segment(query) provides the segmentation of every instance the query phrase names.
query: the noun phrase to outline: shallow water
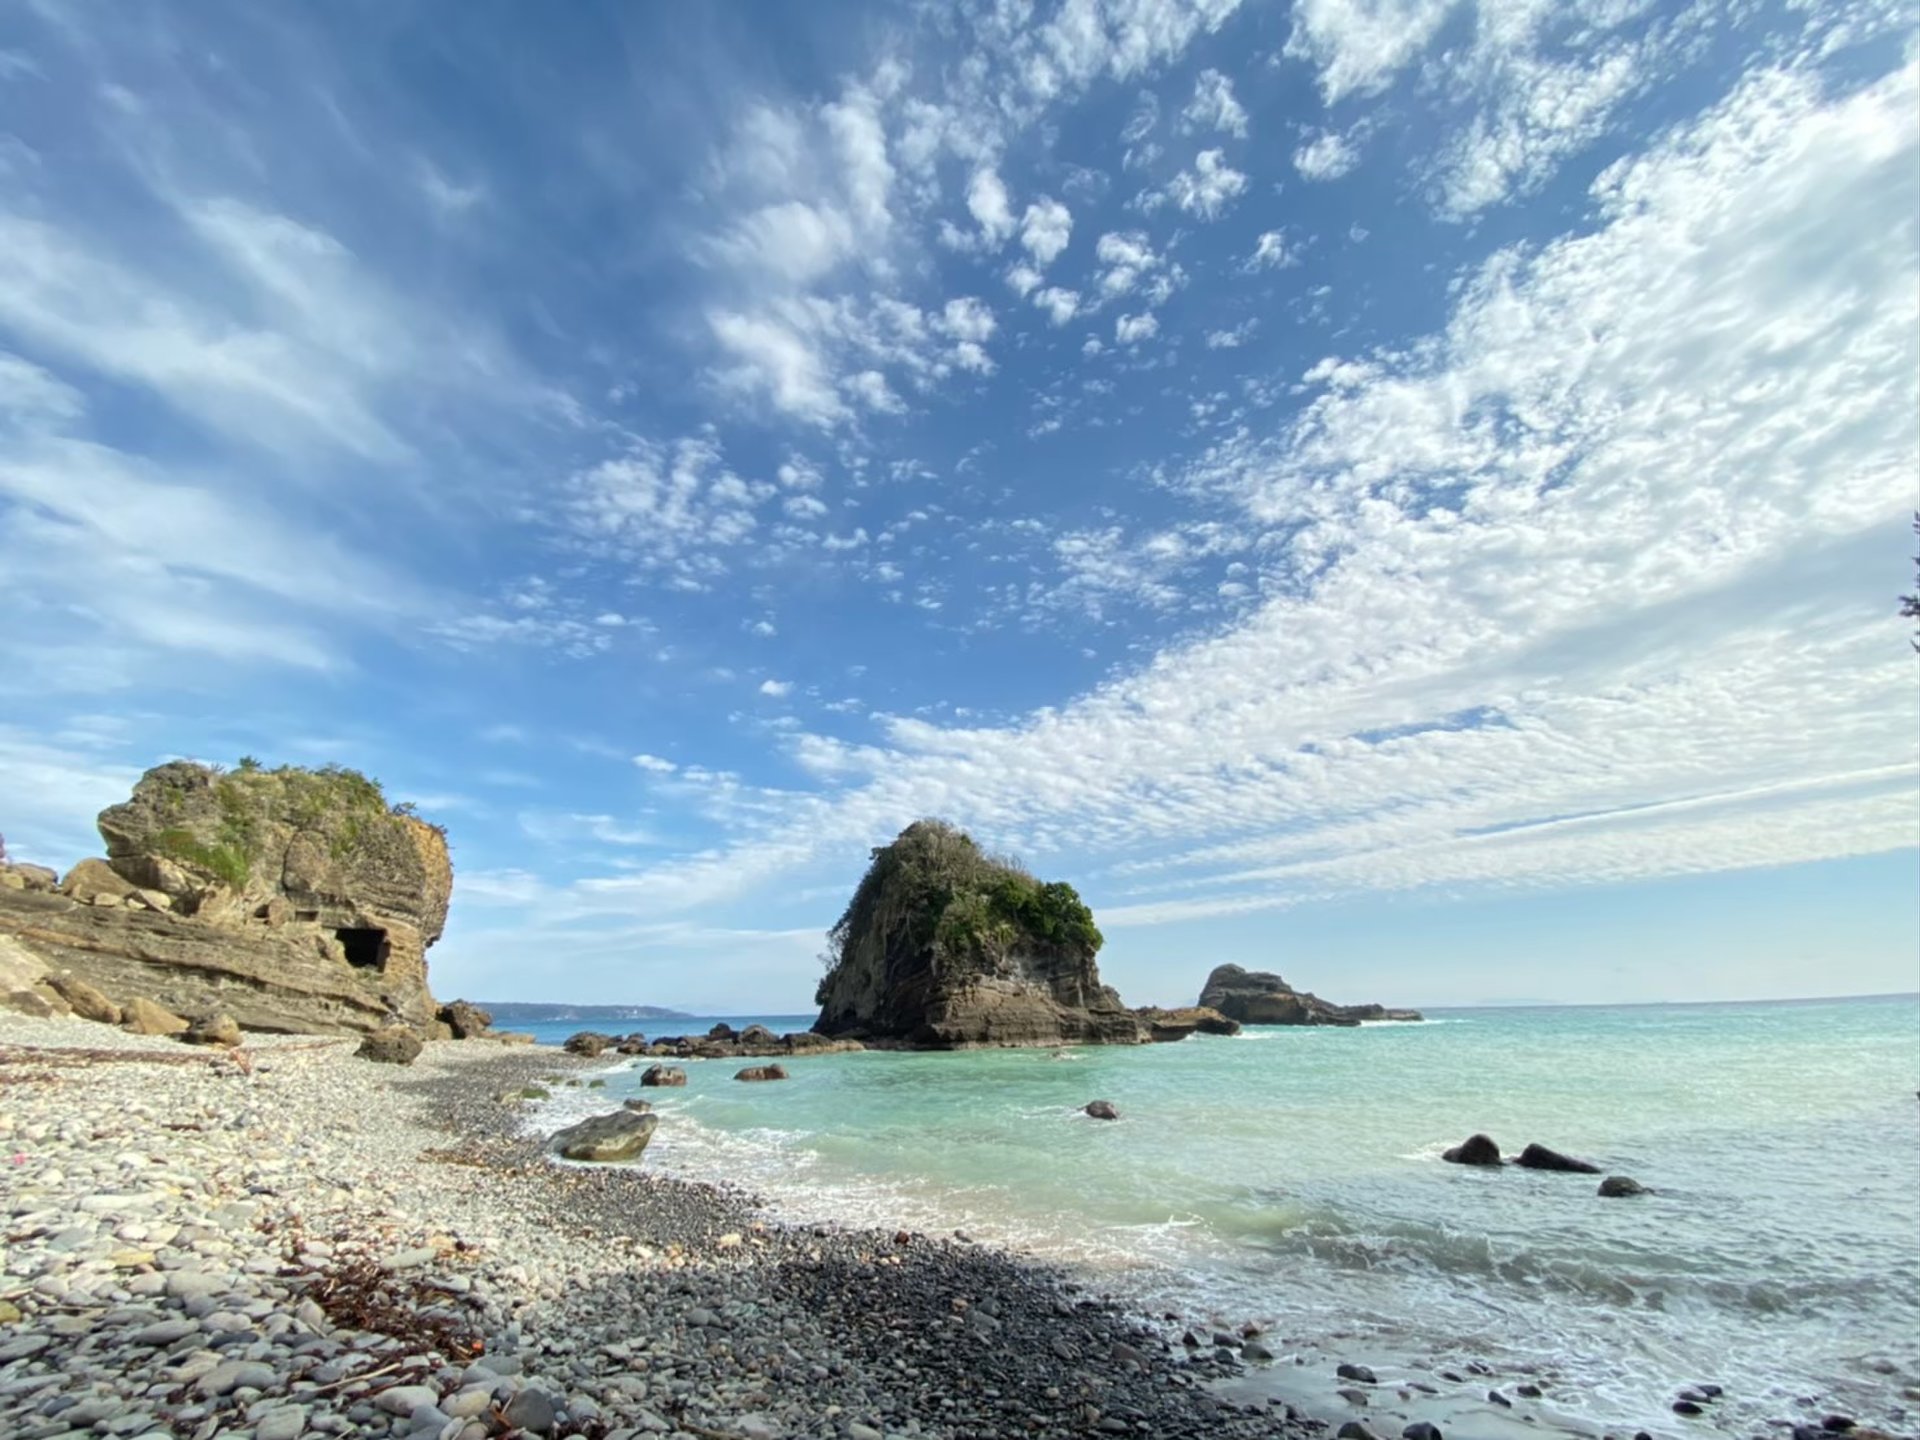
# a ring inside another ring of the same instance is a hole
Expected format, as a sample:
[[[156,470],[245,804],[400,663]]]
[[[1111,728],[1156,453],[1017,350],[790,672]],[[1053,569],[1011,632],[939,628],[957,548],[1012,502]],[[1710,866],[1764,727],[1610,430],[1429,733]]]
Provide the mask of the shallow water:
[[[1363,1359],[1386,1377],[1482,1360],[1507,1376],[1528,1371],[1550,1388],[1545,1422],[1571,1428],[1682,1428],[1667,1407],[1677,1385],[1711,1379],[1730,1393],[1698,1427],[1742,1434],[1825,1406],[1885,1417],[1920,1365],[1920,997],[1783,1004],[1455,1011],[1423,1024],[1340,1030],[1266,1028],[1145,1048],[825,1056],[789,1062],[786,1084],[736,1084],[736,1062],[689,1062],[685,1091],[648,1091],[666,1120],[646,1157],[654,1169],[750,1185],[793,1215],[966,1232],[1104,1270],[1113,1290],[1152,1308],[1259,1321],[1311,1352]],[[1446,1166],[1438,1153],[1478,1129],[1512,1152],[1534,1139],[1638,1178],[1656,1193],[1634,1200],[1599,1200],[1595,1177]],[[565,1091],[544,1122],[637,1090],[638,1068],[622,1063],[602,1092]],[[1122,1122],[1092,1122],[1077,1111],[1094,1097],[1114,1100]],[[807,1017],[765,1017],[776,1028],[799,1028]]]

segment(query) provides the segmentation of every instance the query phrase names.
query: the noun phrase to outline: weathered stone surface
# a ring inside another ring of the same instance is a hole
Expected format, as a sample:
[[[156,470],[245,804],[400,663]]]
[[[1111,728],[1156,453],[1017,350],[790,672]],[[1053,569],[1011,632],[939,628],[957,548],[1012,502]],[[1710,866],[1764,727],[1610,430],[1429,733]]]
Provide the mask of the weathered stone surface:
[[[658,1125],[658,1116],[649,1112],[638,1112],[624,1109],[594,1117],[558,1132],[551,1138],[550,1147],[565,1158],[582,1161],[615,1162],[636,1158],[645,1148]]]
[[[490,1013],[464,1000],[455,1000],[440,1007],[437,1018],[449,1027],[453,1039],[466,1039],[478,1037],[491,1029],[492,1017]]]
[[[1199,996],[1199,1006],[1213,1009],[1230,1018],[1248,1024],[1356,1026],[1366,1020],[1394,1020],[1417,1021],[1422,1018],[1416,1010],[1391,1010],[1376,1004],[1337,1006],[1308,992],[1297,992],[1274,972],[1247,971],[1236,964],[1218,965],[1210,974]]]
[[[1513,1163],[1523,1168],[1561,1172],[1599,1174],[1602,1168],[1590,1162],[1571,1157],[1536,1143],[1528,1143]]]
[[[188,1021],[144,997],[135,997],[123,1007],[122,1028],[137,1035],[172,1035],[184,1032],[188,1027]]]
[[[56,889],[59,878],[56,872],[48,867],[22,862],[0,862],[0,883],[6,883],[8,887],[41,892],[49,892]]]
[[[64,1009],[39,990],[32,988],[21,988],[0,995],[0,1004],[9,1010],[35,1018],[52,1018],[65,1013]]]
[[[411,1065],[424,1048],[423,1043],[417,1034],[403,1026],[390,1026],[366,1035],[355,1053],[362,1058],[382,1063]]]
[[[69,972],[59,972],[47,975],[46,983],[64,999],[74,1014],[83,1019],[105,1024],[118,1025],[123,1017],[121,1008],[95,987]]]
[[[1170,1009],[1143,1007],[1134,1012],[1147,1031],[1149,1039],[1157,1043],[1177,1042],[1196,1032],[1229,1036],[1239,1033],[1242,1024],[1209,1007],[1197,1006]]]
[[[640,1084],[645,1087],[684,1087],[687,1082],[686,1072],[681,1068],[659,1065],[655,1065],[648,1068],[641,1076]]]
[[[1499,1147],[1490,1137],[1482,1133],[1476,1133],[1461,1144],[1450,1148],[1443,1153],[1442,1160],[1457,1164],[1488,1167],[1496,1167],[1502,1163]]]
[[[1113,990],[1100,982],[1095,957],[1102,940],[1090,914],[1069,885],[1043,884],[1016,867],[985,855],[970,837],[941,822],[924,820],[907,827],[891,844],[873,852],[873,863],[831,938],[836,960],[816,993],[822,1011],[813,1028],[820,1034],[882,1046],[939,1049],[1003,1046],[1144,1042],[1143,1028]]]
[[[564,1043],[563,1048],[570,1053],[590,1058],[598,1056],[615,1043],[615,1037],[597,1032],[583,1031],[570,1036]]]
[[[0,936],[10,937],[56,970],[68,970],[110,996],[145,996],[175,1012],[229,1012],[243,1028],[287,1032],[368,1032],[396,1018],[423,1029],[435,1016],[426,981],[425,949],[442,933],[451,889],[451,869],[443,836],[434,826],[390,809],[375,786],[351,772],[243,769],[224,774],[184,761],[148,770],[127,802],[103,810],[99,822],[108,858],[76,863],[54,895],[0,888]]]
[[[231,1047],[241,1044],[243,1037],[240,1027],[231,1015],[216,1013],[195,1018],[177,1038],[187,1043]]]
[[[783,1067],[777,1064],[745,1067],[733,1076],[737,1081],[760,1082],[785,1080],[789,1078],[788,1073]]]

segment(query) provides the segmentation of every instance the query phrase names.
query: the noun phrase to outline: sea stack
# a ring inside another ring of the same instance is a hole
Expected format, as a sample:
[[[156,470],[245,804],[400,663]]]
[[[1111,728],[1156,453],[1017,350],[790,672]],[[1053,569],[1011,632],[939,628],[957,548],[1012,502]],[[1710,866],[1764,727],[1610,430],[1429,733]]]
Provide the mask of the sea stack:
[[[1245,1024],[1310,1026],[1355,1026],[1369,1020],[1418,1021],[1423,1018],[1417,1010],[1387,1009],[1379,1004],[1344,1006],[1332,1004],[1308,992],[1297,992],[1276,973],[1245,970],[1238,965],[1223,964],[1211,971],[1197,1002]]]
[[[249,761],[229,772],[182,760],[147,770],[128,799],[98,815],[107,856],[77,862],[58,886],[0,886],[0,934],[28,963],[75,976],[124,1007],[143,999],[181,1017],[225,1012],[247,1030],[368,1034],[399,1022],[427,1037],[449,1033],[428,990],[426,952],[444,928],[452,887],[451,863],[442,830],[387,802],[376,783],[344,767],[265,769]]]
[[[1146,1038],[1140,1023],[1099,976],[1095,957],[1103,941],[1092,914],[1069,884],[1041,882],[1014,862],[987,855],[969,835],[940,820],[920,820],[872,854],[871,866],[829,939],[831,964],[815,995],[821,1010],[815,1032],[884,1047],[943,1049],[1095,1043],[1137,1044]]]

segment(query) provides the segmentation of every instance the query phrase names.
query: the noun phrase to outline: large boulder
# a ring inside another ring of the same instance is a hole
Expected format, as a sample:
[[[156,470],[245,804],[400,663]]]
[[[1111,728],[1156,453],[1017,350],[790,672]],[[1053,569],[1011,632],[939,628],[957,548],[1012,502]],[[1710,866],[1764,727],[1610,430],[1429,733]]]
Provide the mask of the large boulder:
[[[1442,1156],[1443,1161],[1464,1165],[1486,1167],[1499,1167],[1502,1162],[1501,1152],[1496,1142],[1483,1133],[1476,1133],[1461,1144],[1447,1149]]]
[[[177,1038],[186,1043],[226,1047],[230,1048],[241,1044],[243,1039],[242,1031],[231,1015],[215,1013],[195,1018]]]
[[[51,892],[57,888],[59,877],[55,871],[47,867],[23,862],[0,862],[0,884],[10,888],[39,892]]]
[[[598,1032],[582,1031],[572,1035],[563,1043],[563,1048],[569,1053],[588,1058],[597,1057],[615,1042],[615,1037]]]
[[[1615,1175],[1605,1177],[1600,1183],[1597,1192],[1598,1196],[1605,1198],[1628,1198],[1647,1194],[1646,1187],[1631,1177]]]
[[[779,1081],[789,1079],[788,1072],[779,1063],[742,1068],[734,1077],[737,1081],[756,1082]]]
[[[1211,971],[1197,1002],[1245,1024],[1354,1027],[1366,1020],[1388,1019],[1417,1021],[1422,1018],[1416,1010],[1389,1010],[1377,1004],[1341,1006],[1323,1000],[1309,992],[1298,992],[1274,972],[1248,971],[1237,965],[1223,964]]]
[[[658,1115],[647,1113],[624,1109],[593,1117],[556,1133],[549,1142],[550,1148],[566,1159],[606,1163],[636,1159],[649,1142],[658,1124]]]
[[[447,1026],[452,1039],[465,1039],[476,1038],[486,1033],[491,1027],[492,1017],[490,1013],[464,1000],[456,1000],[440,1006],[436,1018]]]
[[[1112,1121],[1117,1120],[1121,1117],[1116,1106],[1109,1100],[1100,1099],[1089,1102],[1082,1111],[1091,1118]]]
[[[45,983],[60,995],[74,1014],[82,1019],[112,1025],[121,1024],[123,1010],[99,990],[70,972],[60,972],[47,975]]]
[[[188,1030],[189,1022],[145,997],[135,997],[123,1007],[122,1028],[133,1034],[145,1036],[176,1035]]]
[[[266,770],[248,763],[227,773],[185,761],[148,770],[127,801],[103,811],[98,820],[108,855],[75,864],[54,895],[0,888],[0,932],[109,995],[143,995],[176,1012],[227,1011],[246,1030],[363,1034],[396,1019],[423,1030],[435,1019],[424,954],[444,928],[452,877],[444,835],[434,826],[388,805],[375,782],[338,767]]]
[[[389,1026],[367,1035],[356,1050],[356,1055],[374,1062],[401,1065],[411,1065],[423,1051],[424,1045],[418,1034],[403,1026]]]
[[[1140,1043],[1146,1038],[1138,1021],[1100,979],[1095,959],[1103,938],[1076,892],[1065,883],[1043,883],[1009,862],[990,857],[966,834],[940,821],[921,820],[880,849],[829,939],[833,961],[815,996],[822,1010],[813,1028],[822,1034],[882,1046],[937,1049],[1089,1043]]]
[[[1590,1162],[1571,1157],[1536,1143],[1528,1143],[1514,1162],[1519,1167],[1531,1169],[1575,1173],[1596,1174],[1601,1173],[1601,1167]]]
[[[655,1065],[648,1068],[641,1076],[640,1083],[643,1087],[684,1087],[687,1083],[686,1071],[678,1067]]]

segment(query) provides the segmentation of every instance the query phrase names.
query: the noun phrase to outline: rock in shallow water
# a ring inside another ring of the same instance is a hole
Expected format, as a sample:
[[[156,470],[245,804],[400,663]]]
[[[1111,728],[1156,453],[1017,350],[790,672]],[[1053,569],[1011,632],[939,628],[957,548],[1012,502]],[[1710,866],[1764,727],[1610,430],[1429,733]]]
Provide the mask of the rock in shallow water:
[[[641,1086],[654,1087],[681,1087],[687,1084],[686,1072],[682,1068],[660,1065],[655,1065],[648,1068],[642,1075],[640,1080]]]
[[[1096,1100],[1084,1106],[1084,1113],[1092,1118],[1103,1120],[1118,1120],[1120,1116],[1118,1110],[1112,1102],[1107,1100]]]
[[[1600,1167],[1590,1162],[1571,1157],[1536,1143],[1528,1143],[1514,1162],[1519,1167],[1532,1169],[1561,1172],[1599,1174]]]
[[[637,1157],[645,1148],[658,1124],[658,1117],[654,1114],[623,1109],[592,1118],[557,1132],[550,1141],[551,1148],[567,1159],[607,1163],[627,1160]]]
[[[1460,1145],[1450,1148],[1443,1153],[1442,1159],[1450,1163],[1488,1167],[1501,1165],[1501,1154],[1498,1146],[1489,1136],[1477,1132]]]
[[[755,1082],[777,1081],[789,1078],[788,1073],[783,1067],[777,1064],[746,1067],[736,1073],[734,1079],[738,1081]]]
[[[1597,1192],[1600,1197],[1621,1198],[1636,1196],[1647,1193],[1646,1188],[1631,1177],[1615,1175],[1606,1177],[1601,1181]]]

